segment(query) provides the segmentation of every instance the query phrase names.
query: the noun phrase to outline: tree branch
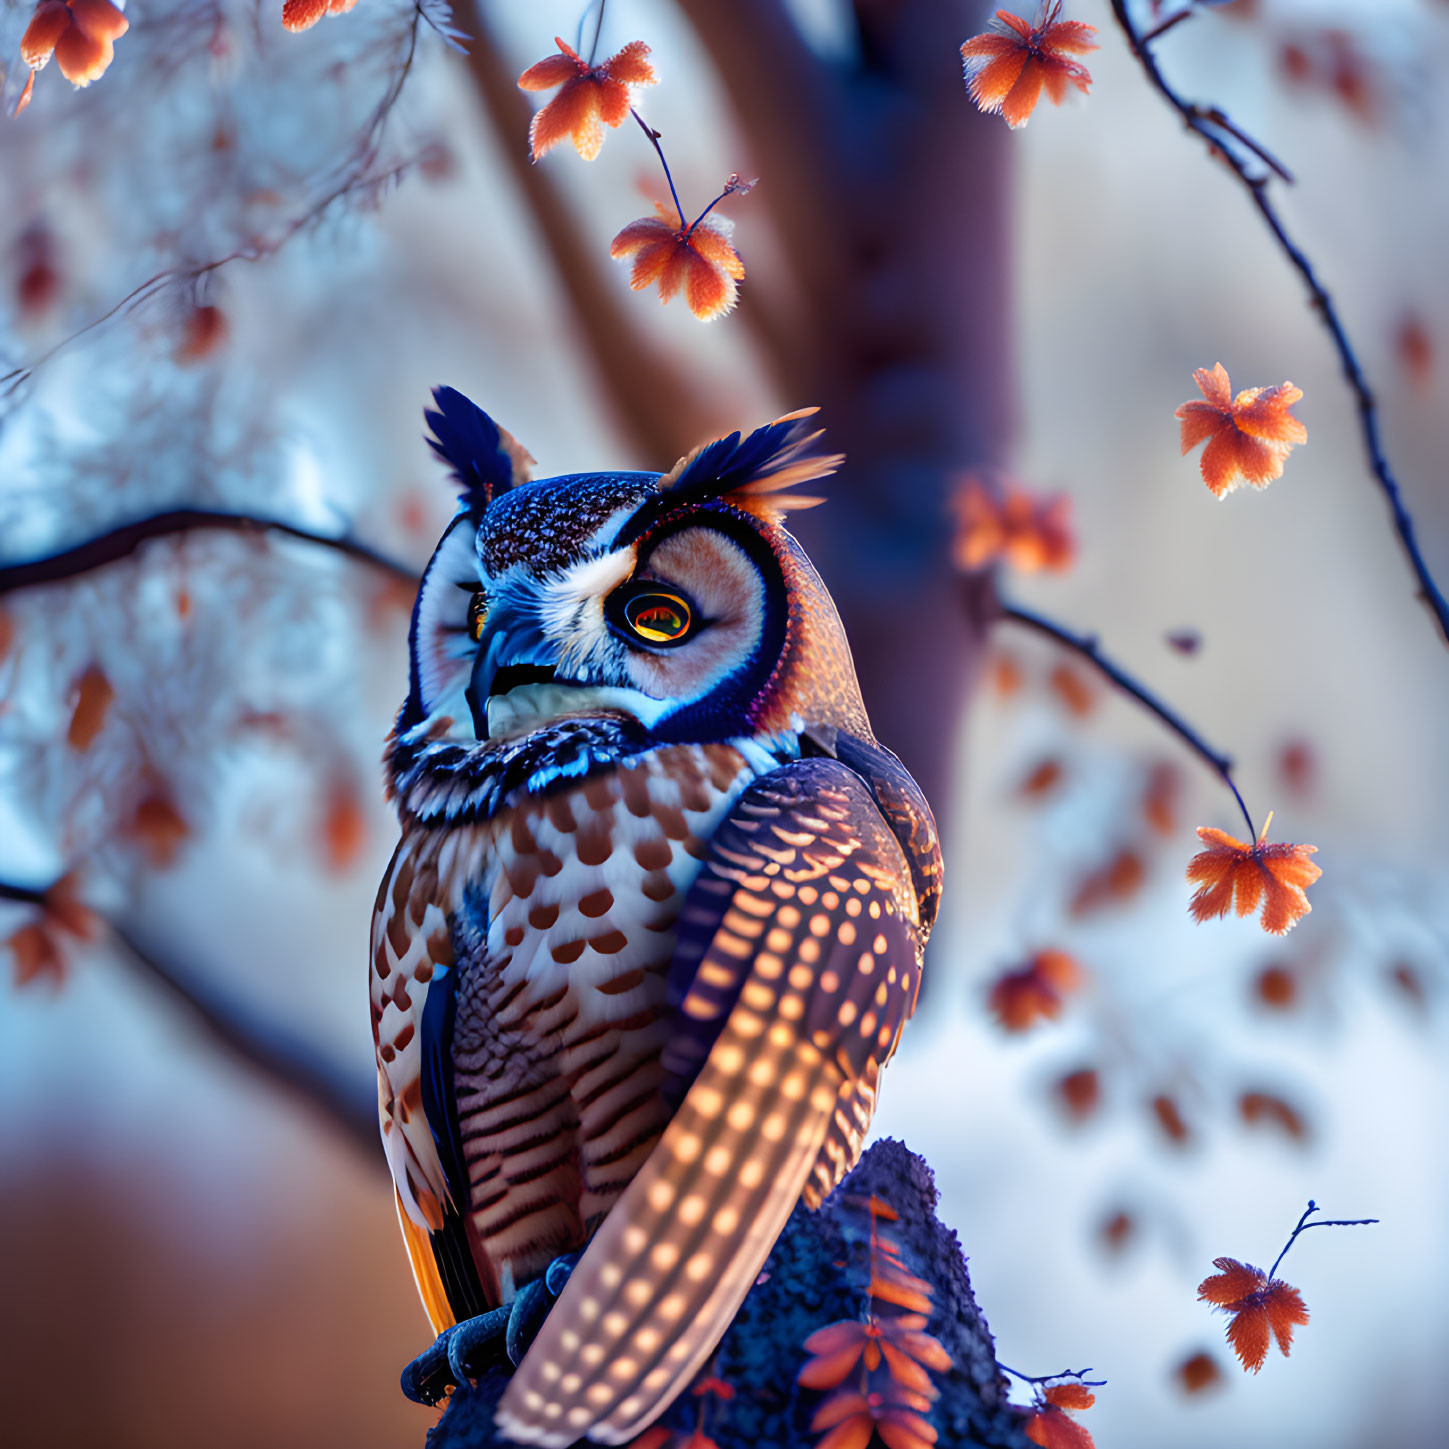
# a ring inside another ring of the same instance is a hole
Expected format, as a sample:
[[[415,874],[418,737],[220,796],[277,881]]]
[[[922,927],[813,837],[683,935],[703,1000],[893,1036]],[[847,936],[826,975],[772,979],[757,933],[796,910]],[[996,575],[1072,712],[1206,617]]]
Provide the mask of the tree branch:
[[[1044,616],[1022,607],[1002,604],[999,617],[1035,631],[1084,657],[1106,678],[1152,713],[1175,734],[1216,773],[1232,793],[1247,825],[1252,840],[1257,840],[1257,830],[1232,774],[1234,761],[1230,757],[1215,749],[1180,715],[1103,653],[1095,636],[1077,634]]]
[[[159,987],[227,1055],[278,1088],[309,1105],[358,1148],[372,1158],[379,1154],[377,1102],[370,1082],[326,1060],[303,1036],[277,1021],[264,1019],[244,1004],[182,969],[145,943],[133,926],[98,916],[137,973]],[[0,899],[44,906],[47,891],[0,880]]]
[[[1443,639],[1449,644],[1449,602],[1433,577],[1419,547],[1415,526],[1383,449],[1376,402],[1334,302],[1321,283],[1310,260],[1289,236],[1268,192],[1269,176],[1254,174],[1216,131],[1233,136],[1283,177],[1288,175],[1266,150],[1248,138],[1217,107],[1201,107],[1188,102],[1165,79],[1151,50],[1151,36],[1140,33],[1129,13],[1128,0],[1111,0],[1113,13],[1152,86],[1179,115],[1187,127],[1207,142],[1214,155],[1221,159],[1248,194],[1284,255],[1300,276],[1333,341],[1345,377],[1356,401],[1360,428],[1370,468],[1388,504],[1395,531],[1418,584],[1420,596],[1431,613]]]
[[[55,553],[34,559],[0,566],[0,596],[21,589],[71,578],[125,558],[150,539],[202,531],[219,531],[255,534],[274,533],[327,548],[377,569],[401,581],[415,585],[420,581],[417,570],[345,535],[329,535],[275,518],[196,508],[169,510],[128,523]]]

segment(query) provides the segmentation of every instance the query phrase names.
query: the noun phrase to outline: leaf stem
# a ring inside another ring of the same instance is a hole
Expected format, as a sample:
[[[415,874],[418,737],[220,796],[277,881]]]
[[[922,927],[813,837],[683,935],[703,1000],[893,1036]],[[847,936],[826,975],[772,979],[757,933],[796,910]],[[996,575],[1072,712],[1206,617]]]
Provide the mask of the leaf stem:
[[[1022,607],[1002,603],[998,617],[1041,633],[1061,646],[1079,653],[1111,682],[1154,714],[1215,772],[1231,792],[1248,827],[1250,839],[1256,841],[1258,833],[1233,776],[1234,763],[1231,757],[1213,748],[1191,724],[1101,651],[1095,635],[1079,635],[1043,615]]]
[[[661,164],[669,187],[679,221],[679,225],[684,226],[684,213],[671,171],[660,142],[660,133],[645,122],[637,110],[631,106],[630,112],[654,148]]]
[[[1311,1228],[1334,1226],[1356,1226],[1377,1224],[1380,1220],[1374,1219],[1352,1220],[1321,1220],[1309,1222],[1309,1218],[1320,1210],[1314,1201],[1310,1200],[1305,1210],[1283,1248],[1274,1262],[1267,1276],[1270,1281],[1275,1277],[1280,1264],[1301,1233]]]
[[[1308,257],[1290,237],[1268,193],[1269,177],[1253,174],[1234,151],[1222,145],[1213,128],[1234,136],[1285,180],[1288,175],[1263,147],[1249,138],[1216,107],[1201,107],[1187,101],[1164,77],[1151,50],[1151,41],[1162,31],[1141,33],[1129,14],[1128,0],[1110,0],[1112,12],[1151,85],[1226,165],[1248,194],[1283,254],[1301,278],[1337,352],[1344,376],[1356,402],[1361,435],[1370,470],[1388,504],[1392,523],[1418,586],[1419,596],[1429,610],[1442,638],[1449,644],[1449,601],[1435,580],[1419,547],[1415,525],[1383,448],[1377,404],[1336,307]]]

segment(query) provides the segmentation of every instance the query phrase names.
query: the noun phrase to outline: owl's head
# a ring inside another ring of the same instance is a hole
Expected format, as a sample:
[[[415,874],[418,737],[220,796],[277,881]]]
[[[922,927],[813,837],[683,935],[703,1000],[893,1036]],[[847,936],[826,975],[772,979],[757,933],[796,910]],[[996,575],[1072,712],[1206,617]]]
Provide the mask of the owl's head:
[[[611,472],[529,480],[530,457],[484,413],[456,391],[437,389],[430,442],[461,488],[460,506],[427,567],[411,621],[411,690],[398,720],[397,738],[486,745],[589,716],[623,716],[656,743],[776,737],[811,726],[831,726],[870,736],[846,643],[836,610],[814,568],[781,522],[788,510],[819,502],[788,490],[834,471],[841,458],[817,453],[809,412],[792,414],[741,438],[738,432],[695,450],[667,473]]]

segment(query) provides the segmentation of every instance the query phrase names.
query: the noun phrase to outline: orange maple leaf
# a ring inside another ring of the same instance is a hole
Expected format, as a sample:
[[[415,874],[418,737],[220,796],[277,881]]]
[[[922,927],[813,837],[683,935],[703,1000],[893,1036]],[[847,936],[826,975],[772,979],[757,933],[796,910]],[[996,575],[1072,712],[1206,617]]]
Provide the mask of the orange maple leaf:
[[[1074,958],[1059,950],[1050,949],[1037,952],[1023,968],[1003,973],[993,984],[987,1002],[1005,1031],[1024,1032],[1041,1020],[1056,1018],[1060,1013],[1065,995],[1079,987],[1085,976]]]
[[[21,58],[32,72],[15,110],[16,115],[29,103],[35,74],[54,57],[62,75],[76,87],[86,87],[106,72],[114,57],[114,42],[127,32],[129,23],[120,9],[108,0],[40,0],[20,43]]]
[[[656,217],[637,220],[620,231],[611,244],[610,254],[615,260],[635,257],[629,285],[637,292],[657,283],[661,302],[667,303],[683,286],[687,303],[697,318],[707,321],[730,312],[737,299],[738,283],[746,273],[742,262],[728,238],[727,223],[710,216],[686,228],[675,206],[656,202]]]
[[[77,878],[69,873],[51,886],[40,901],[40,917],[22,926],[1,944],[12,952],[15,970],[14,981],[17,988],[48,974],[57,987],[63,982],[67,968],[67,957],[62,938],[67,936],[77,941],[93,940],[97,928],[95,916],[79,899]]]
[[[285,0],[282,19],[284,28],[294,33],[308,30],[326,16],[347,13],[355,6],[357,0]]]
[[[1307,428],[1288,411],[1304,394],[1289,381],[1277,387],[1245,389],[1233,397],[1227,371],[1218,362],[1211,370],[1197,369],[1193,375],[1205,400],[1184,402],[1174,413],[1181,424],[1181,448],[1183,455],[1207,439],[1200,463],[1202,476],[1210,491],[1220,499],[1245,482],[1260,490],[1283,473],[1284,461],[1294,446],[1307,442]]]
[[[1241,918],[1250,915],[1262,904],[1261,925],[1268,933],[1282,935],[1311,910],[1305,890],[1322,876],[1321,869],[1307,858],[1317,850],[1313,845],[1284,843],[1266,844],[1265,837],[1272,820],[1271,811],[1256,842],[1251,846],[1211,827],[1199,827],[1197,833],[1208,848],[1193,857],[1186,870],[1187,881],[1201,884],[1189,903],[1189,911],[1197,922],[1224,917],[1232,907]]]
[[[1213,1260],[1218,1272],[1199,1284],[1198,1299],[1232,1314],[1226,1336],[1246,1371],[1258,1372],[1264,1363],[1271,1341],[1275,1338],[1282,1355],[1289,1356],[1294,1326],[1307,1324],[1310,1317],[1299,1291],[1282,1279],[1269,1279],[1260,1269],[1227,1257]]]
[[[958,519],[952,554],[957,566],[971,573],[1001,561],[1022,572],[1059,572],[1068,569],[1075,559],[1076,545],[1070,522],[1070,499],[1064,495],[1043,499],[1016,485],[1007,482],[998,498],[978,475],[967,474],[953,493],[952,505]]]
[[[548,90],[561,86],[559,93],[534,115],[530,129],[530,157],[535,162],[566,138],[571,138],[580,157],[593,161],[602,149],[604,125],[616,129],[630,114],[632,86],[656,84],[657,78],[647,59],[650,47],[639,41],[631,42],[605,61],[592,66],[561,38],[555,40],[561,54],[550,56],[528,68],[516,83],[524,90]]]
[[[1043,1401],[1038,1403],[1026,1427],[1027,1438],[1046,1449],[1095,1449],[1090,1432],[1069,1415],[1068,1410],[1083,1411],[1095,1404],[1095,1397],[1084,1384],[1073,1382],[1049,1385],[1043,1392]]]
[[[1221,1373],[1216,1361],[1210,1354],[1200,1351],[1185,1359],[1179,1366],[1176,1372],[1177,1380],[1186,1394],[1198,1394],[1221,1381]]]
[[[960,48],[972,99],[983,112],[1000,113],[1013,130],[1025,125],[1045,88],[1054,105],[1061,105],[1070,84],[1087,94],[1092,79],[1085,66],[1067,57],[1096,50],[1095,27],[1084,23],[1059,21],[1062,0],[1042,4],[1035,26],[1005,10],[996,10],[993,30],[966,41]]]
[[[114,688],[98,665],[91,663],[81,675],[74,686],[75,698],[67,731],[67,741],[73,749],[83,752],[89,748],[103,728],[114,696]]]

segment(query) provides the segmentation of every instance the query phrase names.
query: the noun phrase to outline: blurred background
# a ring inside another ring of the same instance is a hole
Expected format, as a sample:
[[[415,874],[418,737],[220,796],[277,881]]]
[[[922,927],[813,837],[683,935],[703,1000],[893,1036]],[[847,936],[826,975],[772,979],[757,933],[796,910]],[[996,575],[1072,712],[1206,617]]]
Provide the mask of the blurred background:
[[[1449,662],[1394,541],[1329,339],[1243,193],[1149,88],[1102,0],[1073,0],[1068,15],[1100,27],[1091,89],[1015,133],[968,102],[955,47],[984,26],[986,7],[924,0],[609,0],[600,54],[642,37],[661,77],[642,97],[692,214],[736,171],[761,183],[723,206],[747,269],[739,312],[710,326],[629,287],[607,244],[662,192],[653,156],[637,129],[612,132],[593,166],[564,147],[530,169],[518,73],[579,27],[579,7],[539,0],[459,10],[468,58],[445,46],[443,10],[374,0],[292,35],[273,4],[134,0],[110,70],[81,92],[47,67],[23,116],[0,123],[0,861],[4,981],[0,993],[0,1415],[10,1445],[419,1445],[432,1417],[397,1392],[397,1370],[431,1338],[401,1250],[375,1119],[364,971],[372,896],[396,838],[377,763],[405,682],[409,592],[454,499],[420,437],[427,388],[446,381],[472,396],[537,455],[540,473],[668,465],[694,441],[814,402],[851,463],[800,531],[842,603],[878,732],[926,782],[943,823],[949,887],[921,1008],[888,1075],[876,1126],[930,1159],[1003,1361],[1031,1375],[1090,1365],[1108,1381],[1087,1421],[1101,1447],[1440,1444],[1437,1369],[1449,1347],[1446,997],[1449,980]],[[1430,0],[1237,0],[1178,25],[1157,47],[1169,78],[1265,142],[1298,178],[1276,198],[1340,306],[1381,405],[1387,445],[1437,577],[1449,576],[1449,272],[1449,6]],[[1201,823],[1241,833],[1230,795],[1149,716],[1043,641],[991,624],[993,587],[1101,640],[1229,754],[1256,819],[1319,849],[1313,914],[1280,942],[1247,920],[1191,925],[1183,874]],[[1179,450],[1173,410],[1217,360],[1240,388],[1294,380],[1309,438],[1271,489],[1215,501]],[[968,469],[1071,498],[1078,549],[1070,572],[962,581],[949,562],[949,495]],[[1313,1313],[1291,1354],[1245,1377],[1194,1291],[1217,1255],[1270,1263],[1308,1199],[1381,1227],[1307,1234],[1283,1266]],[[47,582],[4,570],[179,506],[254,513],[379,549],[402,574],[303,539],[193,528]],[[1056,1020],[1014,1036],[988,1010],[990,983],[1044,946],[1071,952],[1089,976]],[[60,880],[97,914],[88,942],[23,898]],[[6,115],[28,75],[17,48],[32,9],[0,9]],[[1203,1353],[1218,1378],[1190,1392],[1181,1366]]]

